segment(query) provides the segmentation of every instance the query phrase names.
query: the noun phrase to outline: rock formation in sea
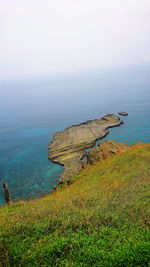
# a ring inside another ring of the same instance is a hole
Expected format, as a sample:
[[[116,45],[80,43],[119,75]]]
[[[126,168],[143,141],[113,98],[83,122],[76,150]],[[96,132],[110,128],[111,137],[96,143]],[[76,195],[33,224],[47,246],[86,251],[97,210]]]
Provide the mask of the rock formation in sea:
[[[118,112],[119,115],[124,116],[128,116],[128,113],[123,111],[122,112]]]
[[[53,135],[53,140],[49,144],[48,148],[49,152],[48,156],[52,161],[64,165],[64,171],[62,175],[62,181],[67,181],[70,177],[79,172],[82,168],[82,160],[87,153],[85,149],[93,147],[98,139],[102,138],[109,133],[108,128],[118,126],[124,122],[116,115],[112,114],[108,114],[99,119],[89,121],[76,125],[67,128],[63,131],[57,133]]]

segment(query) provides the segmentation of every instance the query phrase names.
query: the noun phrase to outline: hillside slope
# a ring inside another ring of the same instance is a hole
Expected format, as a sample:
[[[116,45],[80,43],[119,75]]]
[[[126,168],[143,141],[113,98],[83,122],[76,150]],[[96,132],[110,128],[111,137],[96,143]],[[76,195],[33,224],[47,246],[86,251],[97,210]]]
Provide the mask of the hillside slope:
[[[37,200],[29,201],[21,201],[0,209],[0,252],[1,266],[69,266],[149,266],[150,245],[150,234],[149,230],[150,214],[150,144],[136,147],[125,153],[107,159],[83,170],[77,175],[73,177],[73,184],[64,186],[55,192]]]

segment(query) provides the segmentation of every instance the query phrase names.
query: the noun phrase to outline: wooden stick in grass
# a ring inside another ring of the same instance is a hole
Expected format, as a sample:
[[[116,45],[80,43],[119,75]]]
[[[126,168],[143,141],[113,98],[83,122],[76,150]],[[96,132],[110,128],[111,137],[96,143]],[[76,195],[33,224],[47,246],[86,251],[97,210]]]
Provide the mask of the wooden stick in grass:
[[[7,204],[9,205],[11,200],[10,201],[10,196],[8,187],[8,183],[7,182],[3,182],[3,188],[4,194],[4,198]]]

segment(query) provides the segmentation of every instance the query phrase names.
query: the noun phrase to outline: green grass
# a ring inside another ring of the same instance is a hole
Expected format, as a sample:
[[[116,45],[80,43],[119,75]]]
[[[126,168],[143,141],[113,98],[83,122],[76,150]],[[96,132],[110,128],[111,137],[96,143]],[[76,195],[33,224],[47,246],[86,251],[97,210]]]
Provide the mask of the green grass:
[[[107,159],[102,162],[87,168],[72,178],[73,184],[60,188],[55,192],[37,200],[29,201],[22,201],[0,208],[0,266],[67,266],[69,267],[78,266],[150,266],[150,230],[149,232],[150,214],[150,145],[148,145],[134,148],[128,152]]]

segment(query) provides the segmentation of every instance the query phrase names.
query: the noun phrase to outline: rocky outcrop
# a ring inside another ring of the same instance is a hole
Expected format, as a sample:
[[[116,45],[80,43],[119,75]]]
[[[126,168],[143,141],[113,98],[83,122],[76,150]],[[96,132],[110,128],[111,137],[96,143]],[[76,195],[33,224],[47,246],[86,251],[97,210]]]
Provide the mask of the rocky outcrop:
[[[108,140],[105,141],[101,142],[97,147],[93,148],[89,151],[87,153],[87,160],[83,167],[85,167],[89,164],[94,164],[103,160],[109,157],[113,156],[117,154],[123,153],[135,147],[143,147],[145,144],[146,143],[138,142],[132,145],[128,145],[124,143],[117,142]]]
[[[128,113],[126,112],[118,112],[119,115],[124,116],[128,116]]]
[[[99,161],[101,161],[107,158],[116,154],[122,153],[127,151],[131,149],[131,146],[130,146],[126,144],[112,141],[108,140],[105,141],[101,143],[96,147],[87,152],[87,163],[89,164],[93,164]]]
[[[100,119],[93,120],[66,128],[65,130],[54,134],[53,139],[48,148],[49,152],[48,157],[54,162],[62,164],[64,167],[64,172],[62,176],[62,181],[68,180],[72,176],[77,173],[82,169],[82,159],[86,154],[86,149],[94,146],[97,140],[103,137],[109,133],[108,128],[118,126],[123,123],[118,116],[113,114],[109,114],[104,116]]]

